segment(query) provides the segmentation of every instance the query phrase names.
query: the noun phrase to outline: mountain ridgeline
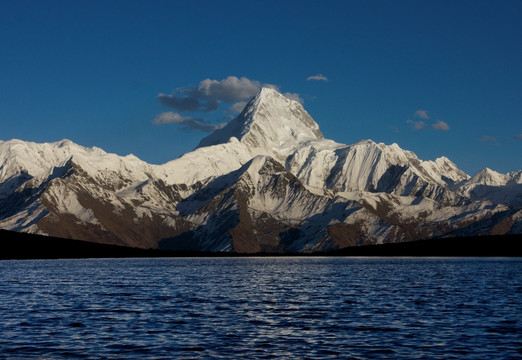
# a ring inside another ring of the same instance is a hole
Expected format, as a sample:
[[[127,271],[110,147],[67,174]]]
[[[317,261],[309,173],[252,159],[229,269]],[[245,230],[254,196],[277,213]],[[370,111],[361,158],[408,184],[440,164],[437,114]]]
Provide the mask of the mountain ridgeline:
[[[487,168],[470,177],[444,156],[432,161],[422,161],[412,152],[401,149],[397,144],[387,145],[366,140],[350,145],[341,144],[324,138],[317,124],[298,102],[288,99],[273,89],[263,88],[246,106],[239,116],[204,139],[195,150],[163,165],[151,165],[132,155],[121,157],[95,147],[85,148],[67,140],[40,144],[18,140],[0,141],[0,229],[140,248],[248,253],[264,252],[285,253],[329,251],[353,246],[403,242],[431,238],[516,234],[522,233],[522,171],[502,175]]]

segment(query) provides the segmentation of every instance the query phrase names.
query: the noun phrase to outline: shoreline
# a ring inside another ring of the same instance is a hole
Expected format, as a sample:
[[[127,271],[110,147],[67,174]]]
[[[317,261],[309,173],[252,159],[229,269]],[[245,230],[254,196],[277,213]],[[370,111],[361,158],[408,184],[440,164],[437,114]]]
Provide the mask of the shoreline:
[[[51,237],[41,235],[22,233],[4,230],[0,230],[0,260],[58,259],[113,258],[144,258],[173,257],[325,257],[339,256],[344,257],[508,257],[522,257],[522,247],[516,245],[522,244],[522,234],[506,235],[491,235],[467,237],[443,238],[420,240],[409,242],[351,247],[326,252],[306,253],[228,253],[189,251],[179,251],[135,248],[76,240]]]

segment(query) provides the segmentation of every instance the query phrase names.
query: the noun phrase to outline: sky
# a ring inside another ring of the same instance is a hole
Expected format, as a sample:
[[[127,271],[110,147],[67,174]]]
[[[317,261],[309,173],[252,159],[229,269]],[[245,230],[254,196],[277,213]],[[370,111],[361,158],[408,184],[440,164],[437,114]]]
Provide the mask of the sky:
[[[319,125],[325,137],[347,145],[366,138],[387,144],[397,143],[401,148],[415,152],[423,161],[445,156],[470,175],[485,167],[504,173],[522,168],[522,1],[237,1],[115,1],[1,0],[0,5],[0,140],[18,139],[37,142],[51,142],[68,139],[87,147],[95,146],[120,155],[133,154],[150,163],[161,164],[194,149],[202,138],[237,115],[242,105],[262,86],[269,86],[300,102]]]

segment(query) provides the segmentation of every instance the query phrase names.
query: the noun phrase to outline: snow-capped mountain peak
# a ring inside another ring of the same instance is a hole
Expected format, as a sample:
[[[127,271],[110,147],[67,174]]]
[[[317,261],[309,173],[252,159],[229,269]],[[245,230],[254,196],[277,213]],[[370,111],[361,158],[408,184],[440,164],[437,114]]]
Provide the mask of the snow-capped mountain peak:
[[[488,168],[484,168],[475,174],[470,180],[470,182],[483,185],[498,186],[505,185],[506,182],[505,175],[499,173],[495,171]]]
[[[275,149],[276,153],[287,155],[289,150],[306,141],[324,138],[317,124],[298,102],[287,98],[274,89],[268,88],[262,88],[257,94],[246,106],[240,115],[223,127],[202,140],[198,147],[202,147],[219,144],[226,143],[235,138],[248,147],[253,152],[271,154]]]

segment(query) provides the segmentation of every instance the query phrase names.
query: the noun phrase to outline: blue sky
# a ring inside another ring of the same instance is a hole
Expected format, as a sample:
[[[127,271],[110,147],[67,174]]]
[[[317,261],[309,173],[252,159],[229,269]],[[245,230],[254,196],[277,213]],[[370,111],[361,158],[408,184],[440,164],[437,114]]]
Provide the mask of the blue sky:
[[[40,142],[56,141],[66,138],[85,146],[96,146],[121,155],[132,153],[150,163],[163,163],[193,149],[207,132],[193,128],[208,130],[235,115],[233,108],[258,85],[269,84],[299,99],[318,124],[326,137],[347,144],[368,138],[414,151],[422,160],[432,160],[444,154],[470,175],[486,166],[500,172],[522,170],[522,1],[161,1],[48,1],[2,0],[0,6],[0,140],[17,139]],[[199,101],[199,106],[189,106],[188,100]]]

